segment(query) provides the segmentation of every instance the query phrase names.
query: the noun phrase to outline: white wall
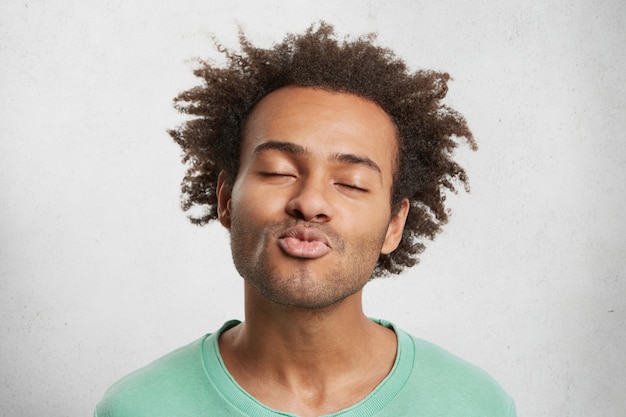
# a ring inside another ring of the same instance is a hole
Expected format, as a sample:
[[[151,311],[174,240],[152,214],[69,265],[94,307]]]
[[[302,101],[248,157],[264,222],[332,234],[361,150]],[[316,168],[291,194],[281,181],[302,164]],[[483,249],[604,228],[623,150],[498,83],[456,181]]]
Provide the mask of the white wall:
[[[626,405],[625,233],[626,101],[626,7],[621,0],[508,2],[494,1],[222,1],[63,1],[11,0],[0,5],[0,414],[8,416],[86,416],[114,380],[151,360],[216,328],[227,318],[242,317],[241,284],[231,265],[226,234],[216,225],[199,229],[188,224],[178,205],[178,185],[183,173],[177,148],[164,131],[181,120],[171,108],[172,96],[195,83],[188,60],[195,56],[215,56],[207,33],[214,32],[226,45],[235,46],[238,21],[256,42],[268,44],[321,18],[335,24],[341,33],[379,32],[379,44],[393,47],[411,66],[449,71],[455,77],[447,102],[465,114],[481,148],[476,154],[464,149],[458,152],[470,175],[473,193],[450,198],[454,214],[445,232],[426,250],[421,264],[403,277],[372,283],[366,293],[367,313],[394,321],[406,330],[435,342],[490,371],[516,399],[520,416],[623,416]]]

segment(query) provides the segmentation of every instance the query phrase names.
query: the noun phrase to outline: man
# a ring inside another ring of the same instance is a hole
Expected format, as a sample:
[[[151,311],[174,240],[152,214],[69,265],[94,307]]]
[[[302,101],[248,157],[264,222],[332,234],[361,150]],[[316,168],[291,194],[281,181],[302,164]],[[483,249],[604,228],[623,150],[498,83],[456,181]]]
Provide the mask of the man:
[[[112,386],[96,409],[96,416],[368,416],[515,416],[513,402],[487,374],[433,345],[413,337],[385,321],[367,319],[361,305],[362,288],[373,277],[396,273],[415,264],[426,239],[432,239],[447,220],[442,190],[454,189],[453,180],[466,185],[465,172],[449,156],[459,136],[476,146],[462,116],[441,104],[449,75],[426,71],[411,73],[389,50],[374,46],[372,37],[338,43],[331,27],[323,23],[300,36],[292,35],[270,49],[254,48],[242,34],[240,54],[227,50],[228,67],[220,68],[204,63],[195,73],[204,80],[203,85],[182,93],[176,100],[181,111],[196,116],[171,134],[183,149],[189,169],[183,184],[183,208],[196,212],[191,221],[201,224],[216,218],[230,231],[233,260],[245,283],[245,321],[229,321],[220,330],[174,352],[133,373]]]

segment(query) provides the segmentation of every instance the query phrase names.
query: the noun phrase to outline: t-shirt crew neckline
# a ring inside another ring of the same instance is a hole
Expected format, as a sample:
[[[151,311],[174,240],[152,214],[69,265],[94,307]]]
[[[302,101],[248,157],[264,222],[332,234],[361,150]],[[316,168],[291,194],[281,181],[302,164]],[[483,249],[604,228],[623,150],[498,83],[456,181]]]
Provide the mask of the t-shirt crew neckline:
[[[258,401],[250,395],[239,385],[228,371],[220,355],[218,341],[220,335],[241,322],[237,320],[232,320],[227,322],[216,332],[207,336],[202,342],[202,358],[205,371],[210,382],[223,397],[227,401],[244,414],[259,417],[289,416],[296,417],[292,414],[271,409]],[[397,339],[397,352],[395,361],[391,371],[383,381],[367,396],[362,400],[350,407],[325,416],[326,417],[340,416],[345,417],[364,417],[373,416],[384,408],[402,389],[410,376],[414,364],[415,350],[411,337],[385,320],[371,319],[375,322],[389,328],[395,332]]]

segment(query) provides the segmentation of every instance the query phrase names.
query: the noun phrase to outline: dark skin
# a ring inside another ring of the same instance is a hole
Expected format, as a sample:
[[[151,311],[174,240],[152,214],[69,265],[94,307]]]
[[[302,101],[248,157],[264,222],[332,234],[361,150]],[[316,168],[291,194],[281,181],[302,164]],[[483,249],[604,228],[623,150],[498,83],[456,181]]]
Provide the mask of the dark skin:
[[[476,145],[463,117],[442,102],[447,92],[448,74],[426,70],[412,71],[388,49],[377,46],[373,35],[339,41],[331,25],[320,22],[299,35],[290,34],[281,42],[268,49],[255,46],[241,33],[239,50],[232,50],[218,46],[228,62],[222,67],[202,60],[194,73],[202,79],[202,84],[180,94],[175,100],[177,109],[193,117],[169,133],[182,148],[187,172],[182,184],[182,208],[189,211],[191,222],[202,225],[218,217],[217,196],[217,176],[224,175],[233,183],[239,174],[244,123],[260,100],[271,92],[287,86],[306,86],[337,92],[349,93],[366,98],[377,104],[391,117],[397,130],[398,164],[391,199],[394,211],[399,210],[405,198],[410,201],[411,209],[406,220],[403,237],[397,249],[388,254],[381,254],[372,277],[380,277],[398,273],[415,264],[427,241],[434,238],[448,220],[448,211],[445,206],[445,195],[459,185],[469,188],[465,171],[453,160],[453,151],[464,138],[474,150]]]
[[[389,373],[393,366],[397,346],[395,334],[390,330],[378,325],[356,313],[361,294],[356,294],[324,312],[268,305],[255,289],[246,286],[246,321],[224,334],[220,340],[220,350],[226,367],[242,388],[259,401],[271,408],[292,413],[301,416],[318,416],[335,412],[355,404],[367,396]],[[359,340],[358,347],[353,343]]]
[[[225,175],[220,176],[217,189],[219,221],[230,231],[235,265],[245,281],[245,322],[223,333],[219,341],[220,352],[228,370],[243,389],[270,408],[303,416],[320,416],[350,407],[366,397],[391,371],[396,357],[397,341],[394,332],[369,320],[363,312],[362,291],[374,268],[380,254],[391,253],[399,244],[409,208],[408,199],[401,202],[399,210],[392,210],[391,197],[397,150],[396,130],[389,116],[376,104],[355,95],[298,87],[288,87],[276,91],[262,100],[247,120],[244,130],[239,173],[233,185],[228,183]]]

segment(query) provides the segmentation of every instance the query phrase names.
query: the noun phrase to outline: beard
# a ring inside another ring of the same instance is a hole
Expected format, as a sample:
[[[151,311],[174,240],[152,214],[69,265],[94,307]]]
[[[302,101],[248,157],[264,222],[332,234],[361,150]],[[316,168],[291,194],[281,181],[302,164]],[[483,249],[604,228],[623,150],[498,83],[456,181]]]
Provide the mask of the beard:
[[[314,223],[292,220],[267,224],[260,228],[255,228],[249,221],[233,216],[230,231],[233,260],[237,270],[244,280],[270,301],[283,305],[309,309],[322,309],[333,305],[362,290],[366,283],[370,280],[385,238],[385,231],[375,234],[370,231],[365,233],[351,244],[347,244],[342,237],[326,224]],[[284,231],[298,223],[316,228],[328,237],[332,251],[320,259],[302,259],[289,257],[278,248],[277,241]]]

